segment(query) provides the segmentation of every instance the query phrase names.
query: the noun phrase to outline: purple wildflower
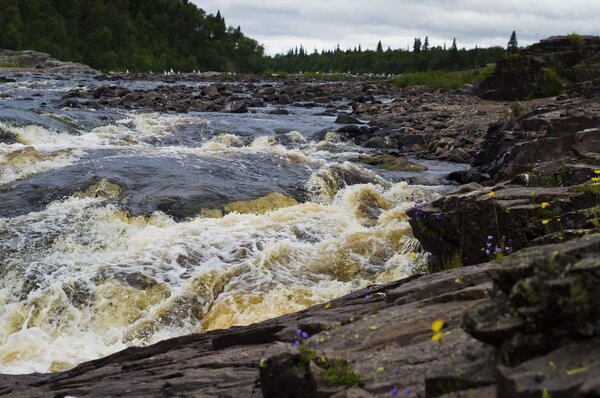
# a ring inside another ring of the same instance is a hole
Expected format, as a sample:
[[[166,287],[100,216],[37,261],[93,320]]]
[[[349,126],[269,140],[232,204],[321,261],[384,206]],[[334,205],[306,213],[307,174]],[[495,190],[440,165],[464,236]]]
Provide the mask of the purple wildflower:
[[[490,250],[488,249],[486,249],[485,252],[487,255],[490,255]]]
[[[301,344],[297,339],[294,343],[295,347],[299,347]]]
[[[493,236],[492,235],[488,235],[487,238],[489,241],[493,240]]]
[[[390,391],[390,395],[393,397],[396,397],[397,396],[399,391],[397,387],[395,387]]]
[[[406,395],[410,395],[412,391],[412,388],[410,387],[406,387],[405,390]]]
[[[306,332],[302,332],[301,336],[303,339],[307,339],[309,336]]]
[[[394,370],[393,374],[394,373],[396,375],[400,375],[400,370]]]

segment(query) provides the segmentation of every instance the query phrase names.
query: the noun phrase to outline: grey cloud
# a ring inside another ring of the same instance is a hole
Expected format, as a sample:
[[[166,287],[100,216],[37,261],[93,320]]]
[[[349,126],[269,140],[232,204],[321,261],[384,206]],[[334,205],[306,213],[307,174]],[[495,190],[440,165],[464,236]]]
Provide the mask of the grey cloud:
[[[412,44],[413,38],[428,35],[433,45],[449,43],[455,36],[459,46],[472,47],[476,45],[505,45],[512,30],[516,30],[521,44],[529,44],[548,36],[576,31],[583,34],[600,34],[600,0],[506,0],[502,1],[456,0],[451,2],[446,0],[307,0],[300,1],[266,0],[194,0],[197,5],[209,13],[215,13],[219,8],[230,26],[240,25],[246,34],[264,44],[268,53],[284,52],[290,48],[301,44],[311,51],[313,47],[322,48],[333,48],[339,43],[342,48],[353,47],[360,43],[365,48],[373,48],[380,39],[385,47],[402,48]]]

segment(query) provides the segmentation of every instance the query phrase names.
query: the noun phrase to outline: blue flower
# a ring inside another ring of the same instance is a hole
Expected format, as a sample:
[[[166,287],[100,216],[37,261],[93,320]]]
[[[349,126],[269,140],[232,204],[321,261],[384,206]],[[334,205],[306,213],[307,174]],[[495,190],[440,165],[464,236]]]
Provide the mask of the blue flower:
[[[405,390],[406,395],[410,395],[412,391],[412,388],[410,387],[406,387]]]
[[[307,339],[309,336],[306,332],[302,332],[301,336],[303,339]]]
[[[395,387],[390,391],[390,395],[393,397],[396,397],[397,396],[399,391],[397,387]]]

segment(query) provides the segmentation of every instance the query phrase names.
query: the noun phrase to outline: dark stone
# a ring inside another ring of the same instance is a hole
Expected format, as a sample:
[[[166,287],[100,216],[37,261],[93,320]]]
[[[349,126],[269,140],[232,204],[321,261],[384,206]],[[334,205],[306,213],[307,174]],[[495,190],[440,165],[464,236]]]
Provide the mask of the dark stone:
[[[277,100],[278,103],[283,105],[290,104],[293,102],[289,95],[285,94],[282,94],[281,96],[280,94]]]
[[[471,169],[467,170],[462,170],[451,172],[447,177],[448,180],[456,182],[460,184],[467,184],[473,182],[479,183],[490,180],[489,174],[480,172],[476,169]]]
[[[279,354],[269,357],[260,368],[260,382],[262,393],[265,398],[313,398],[317,397],[317,384],[308,364],[301,359],[300,355],[284,352]]]
[[[466,331],[480,340],[499,347],[504,361],[511,366],[546,353],[558,347],[564,339],[579,340],[600,335],[600,296],[597,287],[600,282],[600,262],[597,257],[600,252],[600,234],[594,234],[560,245],[539,246],[524,250],[506,259],[494,278],[496,289],[490,301],[468,311],[465,315],[463,326]]]
[[[282,108],[278,108],[269,112],[269,114],[274,115],[290,115],[290,112],[287,110]]]
[[[342,124],[364,124],[361,121],[347,114],[343,113],[339,114],[335,121],[335,123]]]
[[[228,102],[223,110],[223,112],[232,113],[246,113],[248,112],[248,108],[245,100],[237,100],[239,101],[234,101]]]
[[[0,143],[5,143],[3,144],[11,145],[17,143],[17,135],[8,131],[1,129],[0,130]]]
[[[598,397],[600,392],[600,343],[600,337],[590,340],[568,344],[546,355],[524,363],[514,368],[500,366],[500,380],[498,384],[497,398],[522,398],[537,397],[570,398]]]

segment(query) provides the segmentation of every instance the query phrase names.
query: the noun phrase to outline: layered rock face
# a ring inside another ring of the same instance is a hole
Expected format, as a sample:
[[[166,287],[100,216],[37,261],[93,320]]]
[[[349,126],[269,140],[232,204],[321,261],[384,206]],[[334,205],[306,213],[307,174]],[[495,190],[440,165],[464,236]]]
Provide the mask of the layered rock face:
[[[582,36],[575,34],[566,36],[557,36],[549,38],[511,55],[506,59],[498,62],[495,72],[476,89],[476,93],[487,99],[500,100],[518,100],[533,98],[545,97],[558,94],[566,89],[588,95],[597,95],[600,91],[600,36]]]
[[[468,184],[430,204],[416,206],[411,212],[413,231],[425,248],[440,257],[433,270],[461,264],[467,265],[489,260],[535,244],[557,242],[598,230],[599,192],[596,170],[600,169],[600,120],[599,116],[600,104],[582,99],[554,101],[512,120],[491,125],[471,170],[459,173],[454,177]],[[487,187],[477,184],[486,181]]]

